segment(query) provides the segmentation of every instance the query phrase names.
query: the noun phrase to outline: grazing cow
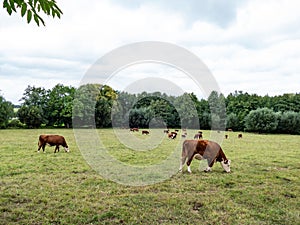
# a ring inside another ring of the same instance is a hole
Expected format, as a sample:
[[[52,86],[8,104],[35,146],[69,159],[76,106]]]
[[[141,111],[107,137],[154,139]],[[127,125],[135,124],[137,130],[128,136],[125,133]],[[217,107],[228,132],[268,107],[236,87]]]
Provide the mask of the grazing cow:
[[[139,129],[137,128],[130,128],[130,131],[134,131],[133,132],[137,131],[138,133]]]
[[[39,136],[38,149],[38,153],[42,147],[43,151],[44,152],[46,144],[50,145],[51,146],[56,146],[55,149],[54,153],[59,152],[59,147],[60,145],[63,146],[66,152],[69,152],[69,149],[64,137],[59,135],[41,135]]]
[[[177,133],[176,132],[172,132],[168,134],[168,138],[175,139],[177,135]]]
[[[190,165],[194,157],[199,160],[203,159],[207,159],[208,163],[208,167],[203,171],[207,172],[211,171],[211,167],[213,166],[215,161],[216,161],[220,162],[223,168],[226,172],[230,172],[230,160],[226,158],[226,157],[222,149],[218,143],[212,141],[206,140],[185,140],[183,143],[182,154],[180,166],[179,171],[181,172],[184,165],[186,161],[188,168],[188,172],[191,173]]]
[[[226,139],[228,139],[228,135],[226,133],[225,138]]]
[[[164,132],[165,133],[169,133],[169,129],[165,129]]]
[[[183,138],[186,138],[187,136],[187,132],[184,132],[182,135]]]
[[[142,136],[143,134],[148,135],[149,133],[149,131],[143,130],[142,131]]]
[[[203,138],[202,133],[198,133],[194,135],[194,139],[202,139]]]
[[[238,134],[238,138],[242,138],[242,134],[240,134],[242,133]]]

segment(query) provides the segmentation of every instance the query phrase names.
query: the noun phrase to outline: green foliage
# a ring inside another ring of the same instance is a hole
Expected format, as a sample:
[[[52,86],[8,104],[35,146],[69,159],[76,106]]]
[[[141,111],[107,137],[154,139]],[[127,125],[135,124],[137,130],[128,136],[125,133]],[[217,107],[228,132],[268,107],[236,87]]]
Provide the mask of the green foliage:
[[[99,99],[101,85],[97,84],[87,84],[81,86],[77,89],[73,103],[73,115],[72,113],[73,120],[77,121],[76,124],[81,127],[92,126],[96,127],[95,126],[95,108],[98,97]]]
[[[6,128],[8,124],[10,118],[14,116],[13,106],[11,102],[7,101],[0,95],[0,128]]]
[[[18,111],[17,113],[18,117],[21,122],[22,123],[27,124],[25,125],[29,128],[39,128],[42,124],[44,122],[43,111],[41,107],[33,105],[23,105]]]
[[[35,23],[39,26],[41,22],[45,27],[45,23],[43,19],[40,15],[40,13],[43,13],[48,16],[52,16],[53,18],[57,17],[60,18],[63,13],[59,7],[57,5],[55,0],[27,0],[29,1],[21,0],[4,0],[3,3],[3,8],[6,9],[9,15],[12,15],[12,13],[17,13],[18,9],[20,9],[20,13],[23,18],[27,13],[26,20],[27,18],[27,24],[31,22],[33,17]]]
[[[300,113],[298,112],[299,113],[292,111],[289,111],[281,113],[278,114],[279,120],[277,130],[278,133],[297,134],[300,134]]]
[[[50,126],[61,126],[63,125],[68,128],[72,126],[72,111],[73,105],[72,100],[73,102],[75,92],[75,88],[62,85],[63,84],[58,84],[50,90],[47,91],[47,100],[45,114],[46,120],[48,121],[47,125]]]
[[[19,114],[21,122],[26,123],[27,127],[35,127],[39,124],[51,127],[72,127],[72,122],[76,121],[78,126],[85,127],[93,126],[98,128],[117,127],[127,128],[130,127],[157,127],[207,129],[222,130],[229,128],[238,131],[250,130],[255,132],[282,133],[299,134],[299,123],[298,114],[300,111],[300,94],[287,94],[272,97],[266,96],[261,97],[254,94],[250,95],[241,91],[230,94],[225,98],[225,96],[214,91],[210,95],[207,100],[203,99],[199,99],[192,93],[185,93],[179,96],[169,96],[161,92],[132,94],[124,92],[119,92],[106,85],[96,84],[89,84],[83,85],[77,89],[59,84],[49,90],[40,87],[28,86],[25,90],[21,99],[23,108]],[[269,114],[261,114],[260,121],[252,118],[251,112],[263,108],[267,108],[276,114],[277,119],[273,120],[268,118]],[[33,111],[39,114],[35,117],[30,116]]]
[[[9,121],[8,126],[10,128],[23,128],[26,126],[18,119],[13,119]]]
[[[227,117],[226,123],[226,127],[232,129],[236,131],[238,131],[240,127],[240,121],[238,117],[235,113],[230,113]]]
[[[245,119],[245,124],[247,132],[248,131],[252,131],[262,133],[271,133],[275,131],[277,127],[278,123],[278,116],[272,109],[266,108],[258,108],[260,109],[252,110]]]

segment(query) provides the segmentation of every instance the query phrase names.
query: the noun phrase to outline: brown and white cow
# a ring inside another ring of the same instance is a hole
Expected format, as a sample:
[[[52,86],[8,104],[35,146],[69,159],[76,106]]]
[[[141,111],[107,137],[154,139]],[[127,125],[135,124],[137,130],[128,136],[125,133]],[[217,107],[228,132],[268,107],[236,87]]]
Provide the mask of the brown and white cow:
[[[143,130],[142,131],[142,135],[145,134],[145,135],[149,135],[151,133],[149,131]]]
[[[177,137],[177,133],[175,132],[170,132],[172,133],[168,133],[168,138],[175,139]]]
[[[183,143],[181,161],[179,171],[181,172],[184,165],[186,161],[186,163],[188,167],[188,172],[191,173],[191,170],[190,165],[194,157],[195,158],[199,160],[203,159],[207,159],[208,163],[208,167],[203,171],[207,172],[211,171],[211,167],[213,166],[215,161],[217,161],[221,163],[221,165],[226,172],[230,172],[230,166],[231,160],[227,159],[222,149],[218,143],[212,141],[206,140],[185,140]]]
[[[59,152],[59,147],[60,145],[63,146],[66,152],[69,152],[69,149],[64,137],[59,135],[41,135],[39,136],[38,149],[38,153],[42,147],[43,151],[44,152],[46,144],[50,145],[51,146],[56,146],[55,149],[54,153]]]
[[[198,133],[194,135],[194,139],[202,139],[203,137],[202,133]]]

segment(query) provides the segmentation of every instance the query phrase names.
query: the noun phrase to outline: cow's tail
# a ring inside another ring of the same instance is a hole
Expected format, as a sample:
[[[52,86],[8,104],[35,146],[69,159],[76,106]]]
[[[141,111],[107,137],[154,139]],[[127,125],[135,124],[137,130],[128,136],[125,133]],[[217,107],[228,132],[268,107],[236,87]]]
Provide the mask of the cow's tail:
[[[39,147],[41,143],[41,135],[39,136],[38,147]]]

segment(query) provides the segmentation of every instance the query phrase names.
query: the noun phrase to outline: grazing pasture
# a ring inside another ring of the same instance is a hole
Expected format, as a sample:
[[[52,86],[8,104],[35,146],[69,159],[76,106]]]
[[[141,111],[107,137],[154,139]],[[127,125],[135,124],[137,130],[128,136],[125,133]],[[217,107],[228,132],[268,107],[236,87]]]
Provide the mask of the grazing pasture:
[[[166,181],[148,186],[140,187],[124,186],[104,179],[90,168],[83,158],[75,142],[72,129],[26,130],[9,130],[0,130],[0,224],[181,224],[299,224],[300,200],[300,136],[288,135],[267,135],[243,133],[243,138],[237,138],[237,132],[228,132],[229,138],[223,140],[222,147],[227,157],[231,159],[231,173],[224,173],[219,163],[215,164],[210,173],[199,171],[199,160],[193,160],[191,167],[193,174],[188,174],[186,165],[181,173],[177,173]],[[157,148],[150,151],[134,151],[126,148],[114,136],[113,129],[102,129],[97,132],[103,137],[110,153],[124,162],[139,165],[148,164],[164,158],[181,142],[186,139],[192,139],[196,131],[187,130],[188,136],[182,139],[178,138],[174,140],[167,138],[162,129],[150,130],[150,135],[143,135],[139,132],[125,131],[139,138],[144,139],[163,136],[161,143]],[[54,148],[46,147],[46,153],[37,153],[37,144],[39,135],[44,133],[51,134],[59,134],[65,137],[70,149],[69,153],[61,152],[53,154]],[[202,131],[205,139],[209,137],[209,131]],[[178,159],[178,169],[180,164],[180,159]]]

